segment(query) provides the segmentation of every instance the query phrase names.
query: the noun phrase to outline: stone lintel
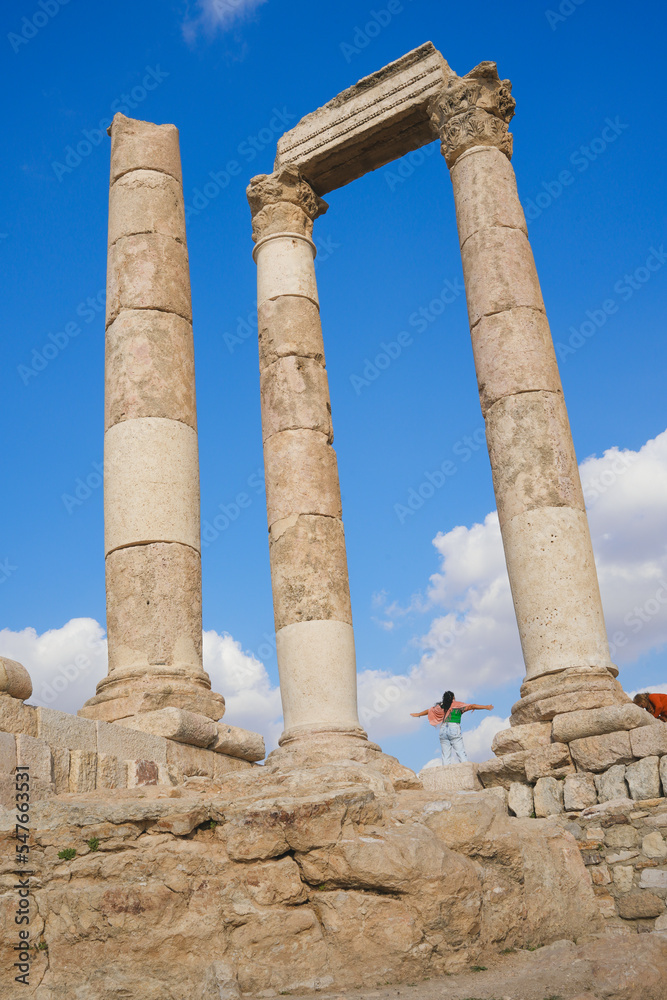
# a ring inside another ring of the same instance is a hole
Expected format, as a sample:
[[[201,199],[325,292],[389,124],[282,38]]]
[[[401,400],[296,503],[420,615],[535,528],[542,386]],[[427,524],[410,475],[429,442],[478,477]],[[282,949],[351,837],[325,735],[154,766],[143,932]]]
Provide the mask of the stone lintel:
[[[429,103],[455,74],[431,42],[427,42],[342,92],[325,105],[304,117],[295,127],[283,135],[278,143],[275,170],[279,171],[288,164],[295,164],[319,196],[334,190],[430,142],[436,137],[430,120]]]

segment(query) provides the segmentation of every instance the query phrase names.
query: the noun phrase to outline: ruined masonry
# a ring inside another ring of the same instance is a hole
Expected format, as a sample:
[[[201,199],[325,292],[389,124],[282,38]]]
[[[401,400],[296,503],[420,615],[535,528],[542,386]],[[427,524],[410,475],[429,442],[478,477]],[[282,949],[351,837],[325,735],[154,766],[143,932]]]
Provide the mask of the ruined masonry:
[[[495,950],[544,944],[613,928],[620,933],[667,930],[667,727],[630,702],[610,657],[586,513],[560,378],[512,165],[512,86],[486,61],[459,78],[430,42],[364,79],[306,117],[279,140],[273,174],[254,176],[248,188],[257,272],[260,382],[270,564],[284,728],[279,747],[266,758],[262,737],[221,721],[226,706],[203,669],[198,455],[191,303],[177,129],[116,116],[112,124],[106,343],[104,505],[109,672],[77,716],[27,704],[33,688],[24,666],[0,656],[0,841],[13,847],[16,765],[30,767],[37,987],[28,996],[139,996],[193,1000],[251,992],[371,986],[464,969]],[[314,259],[313,224],[328,209],[323,195],[438,138],[453,188],[476,370],[502,536],[526,671],[509,729],[495,736],[491,761],[424,769],[418,777],[367,739],[358,719],[355,650],[343,522]],[[10,965],[14,875],[0,871],[0,952]]]

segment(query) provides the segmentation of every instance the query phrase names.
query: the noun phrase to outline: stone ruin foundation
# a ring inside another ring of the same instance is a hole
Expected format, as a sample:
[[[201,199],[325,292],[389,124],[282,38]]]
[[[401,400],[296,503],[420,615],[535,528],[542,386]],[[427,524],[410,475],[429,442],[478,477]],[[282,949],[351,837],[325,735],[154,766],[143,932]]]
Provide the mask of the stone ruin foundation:
[[[10,967],[14,945],[16,773],[30,773],[30,860],[32,973],[25,997],[46,998],[197,1000],[250,993],[365,986],[457,972],[503,951],[616,932],[648,931],[665,963],[667,920],[667,728],[628,700],[610,658],[583,496],[555,355],[511,162],[512,85],[487,61],[459,78],[429,42],[352,87],[306,117],[279,140],[274,173],[253,178],[248,187],[258,285],[260,381],[271,573],[284,728],[279,747],[266,758],[262,737],[222,721],[225,705],[202,667],[198,456],[190,286],[177,129],[115,116],[112,126],[106,338],[105,443],[105,539],[109,672],[77,716],[26,704],[33,688],[24,667],[0,658],[0,799],[2,959]],[[438,138],[452,180],[475,362],[505,554],[527,674],[507,730],[494,737],[492,761],[410,771],[369,741],[358,719],[354,644],[344,532],[314,261],[313,224],[327,209],[323,195]],[[2,980],[0,998],[17,996]]]

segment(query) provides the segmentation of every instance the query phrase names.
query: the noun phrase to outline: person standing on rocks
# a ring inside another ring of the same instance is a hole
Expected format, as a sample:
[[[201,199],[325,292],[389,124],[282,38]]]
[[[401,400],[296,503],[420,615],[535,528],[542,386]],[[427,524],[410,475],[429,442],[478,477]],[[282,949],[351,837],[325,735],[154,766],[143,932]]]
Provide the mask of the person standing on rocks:
[[[456,755],[458,762],[464,762],[468,760],[461,732],[461,717],[464,712],[479,710],[492,710],[494,706],[463,703],[455,700],[453,691],[446,691],[443,695],[442,700],[430,708],[417,713],[410,713],[412,717],[419,717],[428,716],[429,723],[434,726],[439,726],[439,736],[441,748],[443,766],[452,764],[452,750]]]
[[[634,703],[647,711],[656,718],[667,723],[667,694],[657,693],[639,693],[633,699]]]

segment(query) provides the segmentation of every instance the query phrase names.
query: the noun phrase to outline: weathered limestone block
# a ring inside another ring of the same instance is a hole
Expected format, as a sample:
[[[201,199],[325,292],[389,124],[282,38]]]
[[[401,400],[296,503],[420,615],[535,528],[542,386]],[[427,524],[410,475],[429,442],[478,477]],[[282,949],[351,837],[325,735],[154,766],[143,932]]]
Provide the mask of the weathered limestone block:
[[[569,743],[574,740],[643,727],[650,726],[650,719],[647,713],[636,705],[630,703],[625,705],[611,706],[591,710],[577,711],[555,716],[552,722],[552,734],[554,741]],[[667,753],[667,738],[666,736],[664,753]],[[634,756],[644,756],[635,752],[633,747]],[[632,734],[630,739],[632,747]]]
[[[113,754],[107,753],[99,753],[97,756],[96,788],[103,789],[114,789],[126,787],[126,769],[123,761]]]
[[[276,170],[293,163],[299,167],[320,196],[433,141],[429,109],[430,102],[453,74],[441,55],[429,41],[344,91],[327,104],[306,116],[279,140],[275,165]]]
[[[155,310],[124,310],[106,331],[105,394],[105,430],[124,420],[151,417],[176,419],[196,430],[196,409],[192,325],[180,316]]]
[[[528,232],[524,214],[518,195],[515,174],[507,155],[493,145],[477,151],[473,155],[461,155],[452,168],[451,176],[454,192],[458,233],[461,246],[478,230],[503,227]]]
[[[54,747],[52,750],[54,765],[54,774],[55,790],[56,794],[68,793],[70,790],[69,778],[70,774],[70,749],[59,747]]]
[[[108,226],[108,240],[111,245],[121,238],[140,234],[155,233],[185,243],[185,217],[181,183],[169,175],[153,169],[140,169],[130,171],[118,179],[110,188]]]
[[[484,417],[496,401],[511,394],[539,390],[554,393],[563,393],[548,321],[545,314],[532,308],[519,307],[481,318],[471,332],[482,412]],[[475,157],[464,158],[473,162]]]
[[[49,745],[43,740],[20,733],[16,735],[16,744],[17,766],[27,765],[30,770],[31,781],[38,780],[48,785],[54,785],[53,757]]]
[[[150,760],[158,762],[167,762],[167,749],[168,743],[164,738],[148,733],[140,732],[115,724],[98,721],[97,726],[98,740],[97,745],[99,753],[111,754],[122,760]]]
[[[211,754],[213,757],[213,776],[216,781],[222,781],[227,779],[232,772],[251,769],[256,765],[246,760],[224,754],[215,752]]]
[[[607,664],[594,667],[568,667],[554,675],[546,675],[527,678],[521,686],[521,700],[512,707],[512,726],[531,722],[552,720],[556,715],[608,706],[630,704],[630,699],[613,675],[616,668]]]
[[[634,868],[630,865],[616,864],[613,869],[613,880],[615,885],[619,892],[624,893],[631,891],[634,883]]]
[[[520,751],[504,755],[479,764],[477,770],[478,777],[485,788],[500,786],[507,788],[514,782],[527,782],[525,763],[528,751]]]
[[[0,732],[0,775],[9,775],[13,773],[17,765],[16,737],[11,733]]]
[[[306,430],[293,430],[275,434],[265,442],[264,450],[267,496],[267,514],[269,526],[281,519],[300,514],[318,514],[341,519],[342,513],[336,455],[325,435],[319,432]]]
[[[551,743],[552,744],[528,751],[525,760],[525,768],[527,780],[531,783],[542,777],[551,776],[555,778],[562,777],[574,771],[574,766],[567,746],[563,744]]]
[[[163,763],[158,763],[158,785],[176,786],[183,783],[185,776],[176,768],[171,765]]]
[[[262,760],[265,755],[265,746],[263,737],[257,733],[219,722],[215,724],[216,734],[214,738],[208,745],[208,749],[218,754],[224,754],[253,762]]]
[[[598,801],[602,803],[611,800],[630,797],[627,784],[625,780],[625,765],[619,764],[611,767],[607,770],[594,776],[595,785],[597,791]]]
[[[97,753],[92,751],[74,749],[70,753],[69,792],[76,793],[93,791],[96,787],[97,765]]]
[[[110,181],[112,185],[123,175],[130,171],[142,169],[157,171],[170,175],[181,183],[182,177],[178,133],[178,129],[172,124],[159,125],[129,118],[119,112],[114,117],[112,125],[108,131],[113,134]]]
[[[647,891],[634,891],[621,896],[617,901],[619,915],[626,920],[647,919],[662,915],[665,911],[664,901],[654,894]]]
[[[658,798],[661,794],[661,785],[659,773],[659,757],[650,755],[627,766],[625,777],[629,788],[631,799],[636,800],[651,799]]]
[[[636,847],[639,843],[640,839],[638,830],[627,822],[625,823],[618,823],[606,829],[604,835],[604,842],[608,847],[630,849]]]
[[[525,725],[519,725],[499,732],[493,738],[491,748],[494,753],[499,756],[524,750],[532,750],[551,743],[551,727],[549,723],[533,723]]]
[[[630,744],[630,738],[628,732],[616,732],[610,734],[589,737],[572,741],[569,745],[570,751],[579,771],[598,772],[604,771],[613,765],[630,763],[634,758]]]
[[[561,813],[564,809],[564,783],[552,777],[538,778],[534,788],[534,809],[537,817],[544,817]]]
[[[646,712],[637,706],[632,706],[638,709],[647,720],[640,729],[633,730],[630,735],[630,741],[633,754],[639,758],[651,756],[663,756],[667,754],[667,724],[651,725],[650,718]]]
[[[510,811],[517,817],[522,818],[531,817],[534,812],[534,803],[533,788],[529,785],[518,782],[514,782],[510,784],[508,796],[508,806]]]
[[[30,676],[25,667],[16,661],[0,656],[0,695],[5,695],[23,701],[32,695],[32,684]]]
[[[218,724],[205,716],[173,707],[168,707],[157,711],[143,713],[120,720],[116,724],[133,730],[150,734],[197,747],[207,747],[215,740],[218,732]]]
[[[31,706],[24,705],[21,701],[7,694],[0,693],[0,731],[17,734],[21,733],[35,737],[37,736],[37,709]]]
[[[565,811],[579,811],[597,803],[597,793],[593,774],[567,774],[564,783],[564,805]]]
[[[667,857],[667,845],[662,835],[659,830],[655,830],[644,837],[642,841],[642,852],[648,859],[661,859]]]
[[[145,785],[157,785],[159,780],[159,772],[157,763],[153,761],[143,760],[125,760],[127,788],[133,788]]]
[[[166,762],[184,775],[189,776],[202,776],[215,777],[215,761],[218,755],[204,749],[189,746],[171,741],[165,741],[166,747]]]
[[[667,796],[667,755],[665,755],[660,758],[659,767],[659,774],[663,791]]]
[[[63,712],[48,708],[37,708],[37,722],[38,736],[52,747],[56,747],[93,752],[97,751],[97,731],[95,722]]]
[[[199,552],[199,484],[198,443],[196,431],[180,421],[158,417],[144,417],[140,419],[124,420],[108,429],[105,436],[104,460],[105,468],[105,545],[107,553],[124,546],[155,542],[179,542]]]
[[[192,318],[187,247],[168,236],[150,233],[123,237],[109,247],[108,256],[106,318],[107,325],[113,322],[123,309],[152,309],[176,314],[191,322]]]
[[[291,356],[278,359],[261,373],[260,386],[263,438],[267,439],[274,434],[286,430],[308,429],[324,433],[330,445],[333,441],[333,434],[327,374],[322,362],[307,357]]]
[[[640,883],[640,888],[646,888],[660,890],[667,890],[667,871],[647,868],[641,872]]]
[[[573,448],[564,453],[562,442],[570,436],[568,416],[562,394],[542,391],[533,391],[526,393],[517,393],[503,397],[490,408],[486,416],[486,435],[501,526],[518,514],[544,507],[568,507],[583,511],[585,507],[576,458]]]
[[[544,306],[531,248],[526,233],[515,229],[501,228],[492,228],[476,232],[468,238],[461,249],[470,327],[474,327],[484,316],[522,307],[530,308],[544,312]]]
[[[310,358],[320,363],[324,364],[324,352],[321,323],[318,306],[306,297],[284,296],[277,299],[265,301],[258,310],[259,349],[260,373],[280,359],[296,355],[302,358]]]
[[[477,767],[472,761],[444,766],[436,766],[424,768],[420,771],[418,776],[425,790],[437,793],[443,793],[455,791],[470,791],[477,790],[482,787],[476,773]]]
[[[298,621],[311,620],[337,620],[352,624],[352,616],[343,523],[339,518],[304,514],[289,517],[272,524],[269,533],[271,571],[273,586],[275,626],[277,630]]]

